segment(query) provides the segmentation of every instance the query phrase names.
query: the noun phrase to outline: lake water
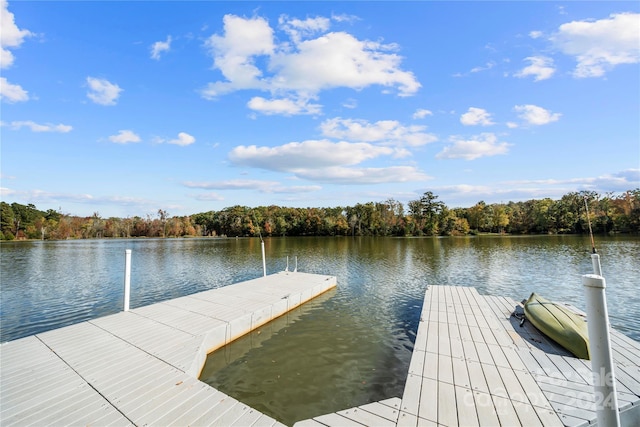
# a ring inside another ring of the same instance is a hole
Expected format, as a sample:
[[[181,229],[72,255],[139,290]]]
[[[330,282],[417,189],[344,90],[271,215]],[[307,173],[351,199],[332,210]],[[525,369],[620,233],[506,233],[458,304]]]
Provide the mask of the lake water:
[[[273,238],[265,240],[268,274],[283,270],[289,255],[291,268],[297,255],[299,271],[337,276],[338,287],[209,356],[200,379],[289,425],[297,420],[402,395],[425,290],[430,285],[475,286],[481,294],[507,296],[519,301],[528,297],[532,291],[554,300],[570,302],[584,310],[584,296],[580,275],[592,272],[589,237],[583,236],[528,236],[518,237],[480,236],[452,238]],[[0,317],[2,342],[121,311],[123,289],[124,249],[132,249],[131,308],[214,288],[262,275],[259,239],[173,239],[95,240],[46,242],[5,242],[0,245]],[[606,281],[609,312],[614,328],[640,341],[640,237],[595,237]]]

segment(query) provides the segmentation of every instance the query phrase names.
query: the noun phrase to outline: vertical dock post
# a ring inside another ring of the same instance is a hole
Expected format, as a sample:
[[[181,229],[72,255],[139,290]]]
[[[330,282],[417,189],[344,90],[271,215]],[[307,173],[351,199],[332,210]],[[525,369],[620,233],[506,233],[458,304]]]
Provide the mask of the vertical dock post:
[[[619,414],[612,353],[610,341],[609,321],[607,309],[605,292],[606,284],[604,277],[594,274],[582,275],[582,282],[585,289],[587,306],[587,322],[593,378],[594,394],[596,406],[598,426],[620,426],[620,418]],[[596,268],[594,260],[594,269]]]
[[[129,311],[130,305],[130,290],[131,268],[131,249],[125,249],[125,265],[124,288],[124,298],[123,307],[124,311]]]
[[[262,256],[263,272],[263,276],[267,277],[266,276],[267,274],[266,270],[266,266],[265,247],[264,242],[265,241],[261,240],[261,248]]]
[[[600,276],[602,276],[602,274],[600,260],[599,254],[595,253],[592,253],[591,258],[592,260],[593,274]]]
[[[295,256],[295,265],[294,272],[297,272],[297,256]]]
[[[288,272],[289,270],[289,256],[287,256],[286,259],[286,266],[285,271]]]

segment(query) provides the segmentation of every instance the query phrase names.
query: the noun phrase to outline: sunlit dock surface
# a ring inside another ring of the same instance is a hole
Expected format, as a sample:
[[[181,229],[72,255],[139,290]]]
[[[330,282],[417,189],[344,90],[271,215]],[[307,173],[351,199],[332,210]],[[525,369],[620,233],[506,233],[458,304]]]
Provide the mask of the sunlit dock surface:
[[[527,321],[521,328],[518,320],[511,316],[518,303],[509,298],[479,295],[475,288],[442,286],[431,286],[426,292],[414,349],[402,398],[391,399],[298,422],[295,427],[348,426],[569,426],[585,426],[597,424],[590,361],[576,358],[543,336]],[[640,343],[612,329],[611,334],[621,421],[623,426],[640,426]]]
[[[0,346],[0,426],[51,425],[111,425],[115,426],[132,425],[167,426],[171,425],[270,426],[282,424],[198,380],[198,376],[208,353],[222,346],[336,286],[336,277],[293,272],[284,272],[131,310],[5,343]]]
[[[109,425],[190,426],[205,425],[234,426],[283,426],[279,422],[196,379],[208,353],[337,285],[335,277],[282,271],[277,274],[147,306],[5,343],[0,348],[0,425]],[[588,426],[597,423],[590,362],[575,358],[537,332],[527,321],[522,328],[511,314],[519,303],[504,297],[479,295],[473,287],[430,286],[426,292],[414,349],[403,395],[298,422],[295,426]],[[640,426],[640,343],[612,330],[612,337],[620,412],[623,426]]]

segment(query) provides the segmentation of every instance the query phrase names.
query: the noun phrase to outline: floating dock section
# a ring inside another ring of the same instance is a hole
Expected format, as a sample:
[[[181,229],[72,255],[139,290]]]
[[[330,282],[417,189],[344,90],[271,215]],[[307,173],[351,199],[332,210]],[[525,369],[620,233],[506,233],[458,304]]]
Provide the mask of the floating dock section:
[[[336,286],[336,277],[293,272],[275,274],[123,312],[5,343],[0,346],[0,423],[3,427],[32,425],[153,426],[219,425],[224,426],[273,426],[282,424],[198,380],[198,376],[206,360],[207,354]]]
[[[418,330],[403,396],[298,422],[295,427],[350,426],[370,425],[381,426],[511,426],[577,427],[596,425],[597,418],[590,361],[576,358],[540,333],[528,321],[520,328],[520,321],[511,315],[520,304],[510,298],[479,295],[475,288],[451,286],[430,286],[426,292]],[[640,426],[640,343],[612,329],[611,334],[621,422],[623,426]]]
[[[196,379],[208,353],[337,285],[336,277],[284,272],[274,275],[147,306],[6,343],[0,346],[0,426],[25,425],[273,426],[282,424]],[[473,287],[430,286],[426,293],[403,396],[323,415],[296,423],[296,427],[390,426],[515,426],[574,427],[595,425],[597,419],[590,361],[576,358],[543,336],[528,321],[522,326],[511,314],[519,303],[505,297],[479,295]],[[640,426],[640,343],[612,329],[611,335],[621,422],[623,426]]]

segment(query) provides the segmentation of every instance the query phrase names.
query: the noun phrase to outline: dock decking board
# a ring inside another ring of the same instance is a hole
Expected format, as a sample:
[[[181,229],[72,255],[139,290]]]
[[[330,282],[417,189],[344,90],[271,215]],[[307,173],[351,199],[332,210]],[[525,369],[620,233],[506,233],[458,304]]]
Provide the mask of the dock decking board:
[[[0,348],[0,425],[159,425],[282,426],[277,421],[196,379],[207,353],[264,324],[336,285],[335,277],[286,272],[167,301],[2,344]],[[296,423],[297,427],[344,426],[482,426],[505,425],[550,426],[589,426],[596,421],[590,363],[574,357],[526,323],[522,328],[511,314],[519,303],[505,297],[480,295],[473,287],[431,286],[426,292],[403,396],[323,415]],[[627,426],[640,423],[640,343],[611,330],[621,418]]]
[[[397,420],[397,426],[583,426],[596,424],[596,416],[590,362],[576,358],[545,336],[527,322],[520,328],[520,321],[511,315],[520,304],[507,297],[480,295],[474,288],[443,286],[431,286],[426,292],[411,360]],[[618,389],[619,404],[623,425],[631,426],[640,425],[640,344],[612,329],[612,341]],[[297,423],[295,427],[322,426],[338,427],[348,424],[334,413]]]
[[[1,426],[20,425],[161,425],[282,426],[276,421],[196,379],[209,353],[337,285],[335,277],[293,272],[283,272],[277,274],[151,305],[69,326],[2,344],[0,348],[0,422]]]

